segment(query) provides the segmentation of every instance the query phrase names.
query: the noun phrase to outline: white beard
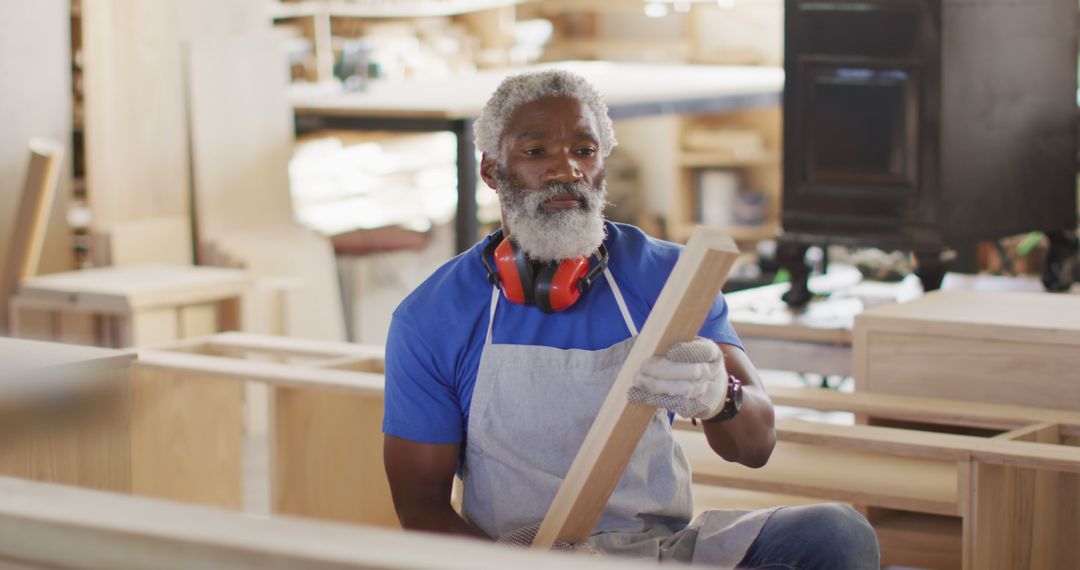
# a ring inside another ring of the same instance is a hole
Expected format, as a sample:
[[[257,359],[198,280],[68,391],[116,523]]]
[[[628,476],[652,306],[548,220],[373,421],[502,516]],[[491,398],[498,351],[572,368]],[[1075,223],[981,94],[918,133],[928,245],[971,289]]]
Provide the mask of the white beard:
[[[597,189],[583,182],[573,183],[553,183],[542,189],[530,190],[517,185],[505,173],[498,172],[496,176],[498,188],[510,233],[517,244],[530,259],[543,263],[591,256],[598,248],[606,236],[603,213],[606,202],[606,180],[601,180]],[[549,211],[543,206],[544,202],[560,194],[572,194],[582,199],[581,208]]]

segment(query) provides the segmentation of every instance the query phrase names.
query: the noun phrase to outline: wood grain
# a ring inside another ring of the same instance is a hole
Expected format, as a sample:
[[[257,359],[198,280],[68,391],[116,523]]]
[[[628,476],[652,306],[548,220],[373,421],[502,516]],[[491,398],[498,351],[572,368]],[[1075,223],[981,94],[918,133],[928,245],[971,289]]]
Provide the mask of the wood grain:
[[[132,461],[133,493],[141,495],[238,509],[243,507],[243,383],[207,375],[179,373],[138,364],[132,367],[133,382]]]
[[[381,427],[383,399],[381,395],[349,394],[329,390],[277,388],[274,395],[275,409],[272,426],[274,446],[271,482],[273,510],[277,513],[394,528],[399,526],[383,464]]]
[[[537,534],[533,547],[547,549],[559,538],[576,544],[589,536],[656,409],[652,407],[630,404],[626,398],[634,375],[645,359],[664,352],[676,342],[692,339],[696,335],[738,254],[737,248],[729,237],[717,229],[698,228],[691,237],[659,296],[653,309],[614,383],[565,478]]]

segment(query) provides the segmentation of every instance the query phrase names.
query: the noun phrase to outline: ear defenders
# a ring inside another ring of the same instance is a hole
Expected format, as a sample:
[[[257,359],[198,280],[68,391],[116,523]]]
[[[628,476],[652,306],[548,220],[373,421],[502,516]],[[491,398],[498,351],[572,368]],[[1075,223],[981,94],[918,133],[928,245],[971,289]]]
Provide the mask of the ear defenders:
[[[563,310],[574,304],[591,286],[606,267],[609,254],[602,243],[596,253],[597,265],[590,270],[588,257],[570,259],[559,262],[541,263],[530,260],[512,238],[504,239],[501,228],[490,239],[483,251],[482,260],[487,271],[489,283],[498,286],[508,300],[514,303],[537,307],[549,314]],[[493,268],[489,259],[495,263]]]

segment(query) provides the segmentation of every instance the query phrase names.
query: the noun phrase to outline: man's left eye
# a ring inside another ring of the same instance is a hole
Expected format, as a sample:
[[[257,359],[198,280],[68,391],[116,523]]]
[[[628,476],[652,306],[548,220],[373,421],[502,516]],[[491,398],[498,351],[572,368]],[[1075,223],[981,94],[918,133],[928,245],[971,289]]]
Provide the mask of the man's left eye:
[[[592,148],[582,148],[577,150],[577,154],[581,156],[592,156],[596,154],[596,149]]]

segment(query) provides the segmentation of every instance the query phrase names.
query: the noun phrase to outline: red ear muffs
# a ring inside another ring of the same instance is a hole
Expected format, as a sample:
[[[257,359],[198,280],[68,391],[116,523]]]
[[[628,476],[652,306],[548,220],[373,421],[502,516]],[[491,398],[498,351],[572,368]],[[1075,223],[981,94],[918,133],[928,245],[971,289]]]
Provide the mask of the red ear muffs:
[[[482,260],[488,272],[489,281],[499,286],[506,298],[516,304],[535,305],[546,313],[558,312],[572,306],[591,285],[606,266],[608,258],[606,249],[602,244],[598,251],[596,267],[589,271],[589,258],[577,258],[555,263],[539,264],[529,260],[513,239],[503,239],[501,230],[491,237],[492,241],[484,248]],[[494,269],[488,262],[488,255],[494,260]]]

